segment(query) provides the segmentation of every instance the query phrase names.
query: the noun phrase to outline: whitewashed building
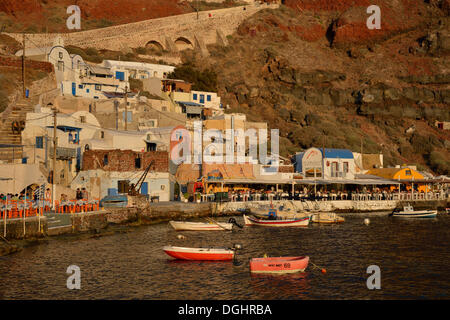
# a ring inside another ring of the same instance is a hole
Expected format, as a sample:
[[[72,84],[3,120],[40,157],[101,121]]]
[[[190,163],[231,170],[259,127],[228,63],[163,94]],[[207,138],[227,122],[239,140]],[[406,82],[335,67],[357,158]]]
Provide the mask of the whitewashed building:
[[[106,60],[102,61],[102,66],[109,69],[113,72],[120,71],[118,72],[127,71],[129,75],[132,79],[143,79],[156,78],[163,79],[167,78],[167,75],[171,73],[175,70],[175,66],[137,62],[128,61]]]

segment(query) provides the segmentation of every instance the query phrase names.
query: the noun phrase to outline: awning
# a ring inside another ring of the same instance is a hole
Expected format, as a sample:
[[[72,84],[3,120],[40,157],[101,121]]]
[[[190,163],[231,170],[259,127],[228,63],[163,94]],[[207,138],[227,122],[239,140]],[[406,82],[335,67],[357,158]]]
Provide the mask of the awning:
[[[0,144],[0,148],[18,148],[23,147],[23,145],[9,144]]]
[[[82,130],[82,128],[69,126],[61,125],[57,125],[57,129],[61,130],[65,132],[72,132],[77,131],[77,132]],[[47,126],[47,128],[53,128],[53,126]]]
[[[202,113],[203,108],[202,107],[192,106],[186,106],[186,114],[196,114],[201,115]]]
[[[179,101],[175,101],[179,104],[181,104],[185,106],[191,106],[204,107],[202,106],[204,105],[193,102]]]

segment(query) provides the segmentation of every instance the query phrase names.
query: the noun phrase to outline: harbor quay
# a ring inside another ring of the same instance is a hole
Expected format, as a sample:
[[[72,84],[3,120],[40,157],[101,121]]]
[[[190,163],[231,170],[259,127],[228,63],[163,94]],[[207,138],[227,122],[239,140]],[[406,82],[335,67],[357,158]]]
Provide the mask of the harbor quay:
[[[220,217],[235,216],[263,207],[284,208],[293,212],[306,212],[310,211],[344,213],[359,213],[368,215],[372,212],[390,212],[411,202],[418,209],[435,209],[442,211],[449,207],[449,199],[442,199],[438,200],[348,200],[312,201],[285,200],[265,201],[230,202],[212,202],[186,203],[173,201],[167,202],[149,203],[120,208],[103,208],[97,211],[87,212],[54,214],[50,213],[40,216],[0,220],[0,232],[4,241],[46,238],[67,234],[73,234],[90,233],[99,234],[104,230],[118,225],[132,227],[162,223],[172,220],[185,220]],[[0,253],[7,254],[12,252],[6,250],[0,250]]]

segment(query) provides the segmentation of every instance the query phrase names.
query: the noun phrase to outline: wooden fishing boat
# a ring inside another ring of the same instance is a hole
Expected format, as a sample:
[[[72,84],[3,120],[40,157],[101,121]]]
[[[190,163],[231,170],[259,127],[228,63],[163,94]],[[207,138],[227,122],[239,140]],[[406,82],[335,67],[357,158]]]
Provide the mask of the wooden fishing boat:
[[[259,219],[253,216],[244,215],[245,225],[250,226],[276,227],[307,227],[310,220],[309,216],[298,218],[291,218],[293,219],[287,218],[283,219],[279,218],[273,220],[269,219]]]
[[[217,223],[212,222],[210,223],[196,222],[174,221],[170,221],[169,223],[175,230],[180,231],[227,231],[232,230],[234,224],[230,223],[221,223],[217,222]]]
[[[299,257],[272,257],[258,258],[254,258],[250,260],[250,271],[253,273],[273,273],[277,274],[290,273],[303,272],[307,268],[309,261],[309,256],[301,256]]]
[[[339,216],[334,213],[321,212],[319,213],[314,213],[312,216],[312,222],[316,223],[327,224],[343,223],[345,220],[343,217]]]
[[[409,204],[405,206],[404,207],[402,211],[396,209],[389,215],[394,217],[409,218],[435,218],[437,215],[437,210],[421,210],[415,211],[413,207]]]
[[[170,256],[176,259],[185,260],[210,260],[221,261],[232,260],[236,251],[232,249],[222,248],[195,248],[183,247],[169,246],[165,246],[163,249],[164,252]]]

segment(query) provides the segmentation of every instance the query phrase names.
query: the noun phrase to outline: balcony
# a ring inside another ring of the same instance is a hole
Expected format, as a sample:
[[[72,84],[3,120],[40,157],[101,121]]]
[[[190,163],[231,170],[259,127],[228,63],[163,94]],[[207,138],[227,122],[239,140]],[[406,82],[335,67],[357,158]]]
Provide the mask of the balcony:
[[[69,159],[76,158],[76,153],[77,155],[76,148],[69,148],[61,147],[57,147],[56,150],[56,158],[59,159]],[[53,155],[53,148],[50,148],[50,156],[52,159]]]

